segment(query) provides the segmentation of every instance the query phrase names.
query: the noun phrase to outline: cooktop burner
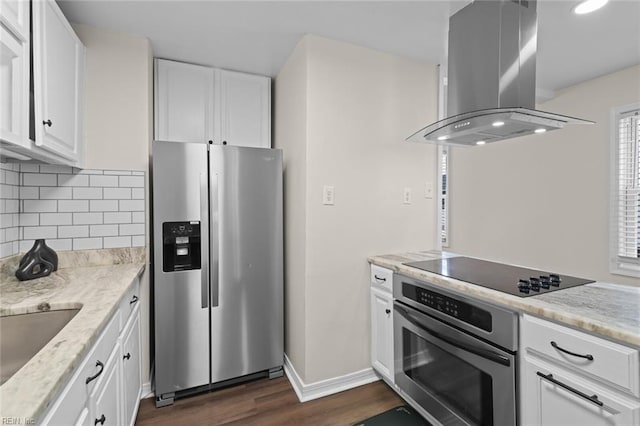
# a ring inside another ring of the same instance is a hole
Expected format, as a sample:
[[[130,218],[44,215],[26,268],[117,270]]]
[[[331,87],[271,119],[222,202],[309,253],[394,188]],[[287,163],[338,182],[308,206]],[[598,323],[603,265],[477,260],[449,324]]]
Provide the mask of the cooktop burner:
[[[435,260],[411,262],[403,264],[405,265],[488,288],[521,297],[527,297],[594,282],[594,280],[590,280],[514,266],[461,256]]]

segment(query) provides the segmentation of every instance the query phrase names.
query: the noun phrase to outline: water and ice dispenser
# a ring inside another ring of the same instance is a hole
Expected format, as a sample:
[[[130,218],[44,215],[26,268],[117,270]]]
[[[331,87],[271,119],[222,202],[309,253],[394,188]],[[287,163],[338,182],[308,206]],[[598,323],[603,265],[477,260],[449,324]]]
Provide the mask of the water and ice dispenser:
[[[189,270],[201,268],[201,246],[200,221],[189,221],[187,222],[164,222],[162,226],[163,234],[163,271],[168,272]]]

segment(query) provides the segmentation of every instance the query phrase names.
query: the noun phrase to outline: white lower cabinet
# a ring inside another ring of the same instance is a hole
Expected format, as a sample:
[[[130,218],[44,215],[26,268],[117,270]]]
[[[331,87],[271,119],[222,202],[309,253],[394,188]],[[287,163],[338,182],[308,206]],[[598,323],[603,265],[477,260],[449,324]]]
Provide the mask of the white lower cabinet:
[[[371,302],[371,357],[372,367],[390,384],[394,384],[394,365],[393,342],[393,297],[389,290],[393,275],[392,271],[372,265],[370,298]],[[384,284],[389,284],[388,287],[380,285],[380,283],[372,277],[377,276],[381,278],[384,274],[385,279]],[[377,268],[374,272],[372,268]]]
[[[123,299],[100,336],[57,399],[53,403],[41,422],[44,425],[134,425],[142,389],[141,370],[140,337],[139,283],[136,283]]]
[[[639,373],[638,350],[544,320],[524,314],[521,321],[520,376],[521,386],[520,391],[521,425],[558,426],[582,425],[597,426],[640,425],[640,399],[637,394],[640,378]]]

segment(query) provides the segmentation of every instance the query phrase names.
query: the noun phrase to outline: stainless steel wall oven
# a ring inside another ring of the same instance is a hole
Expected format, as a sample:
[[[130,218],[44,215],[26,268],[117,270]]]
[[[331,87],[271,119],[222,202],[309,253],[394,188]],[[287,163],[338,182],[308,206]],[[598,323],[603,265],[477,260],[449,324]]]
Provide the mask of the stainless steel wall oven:
[[[516,425],[516,378],[517,318],[516,313],[434,285],[396,274],[394,280],[394,338],[395,382],[405,394],[439,422],[446,425]]]

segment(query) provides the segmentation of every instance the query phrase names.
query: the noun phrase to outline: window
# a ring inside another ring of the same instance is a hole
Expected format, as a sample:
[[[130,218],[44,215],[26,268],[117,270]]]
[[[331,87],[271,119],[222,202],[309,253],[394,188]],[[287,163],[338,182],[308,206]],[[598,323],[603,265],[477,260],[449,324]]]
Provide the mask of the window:
[[[449,148],[445,146],[439,146],[439,158],[438,185],[439,189],[438,196],[438,229],[440,233],[440,241],[441,247],[448,247],[449,224],[448,215],[448,206],[449,202],[448,197],[448,172],[449,152]]]
[[[612,191],[611,214],[612,219],[611,252],[611,273],[633,276],[640,276],[640,104],[614,109],[612,113],[612,153],[611,157],[612,167]]]

